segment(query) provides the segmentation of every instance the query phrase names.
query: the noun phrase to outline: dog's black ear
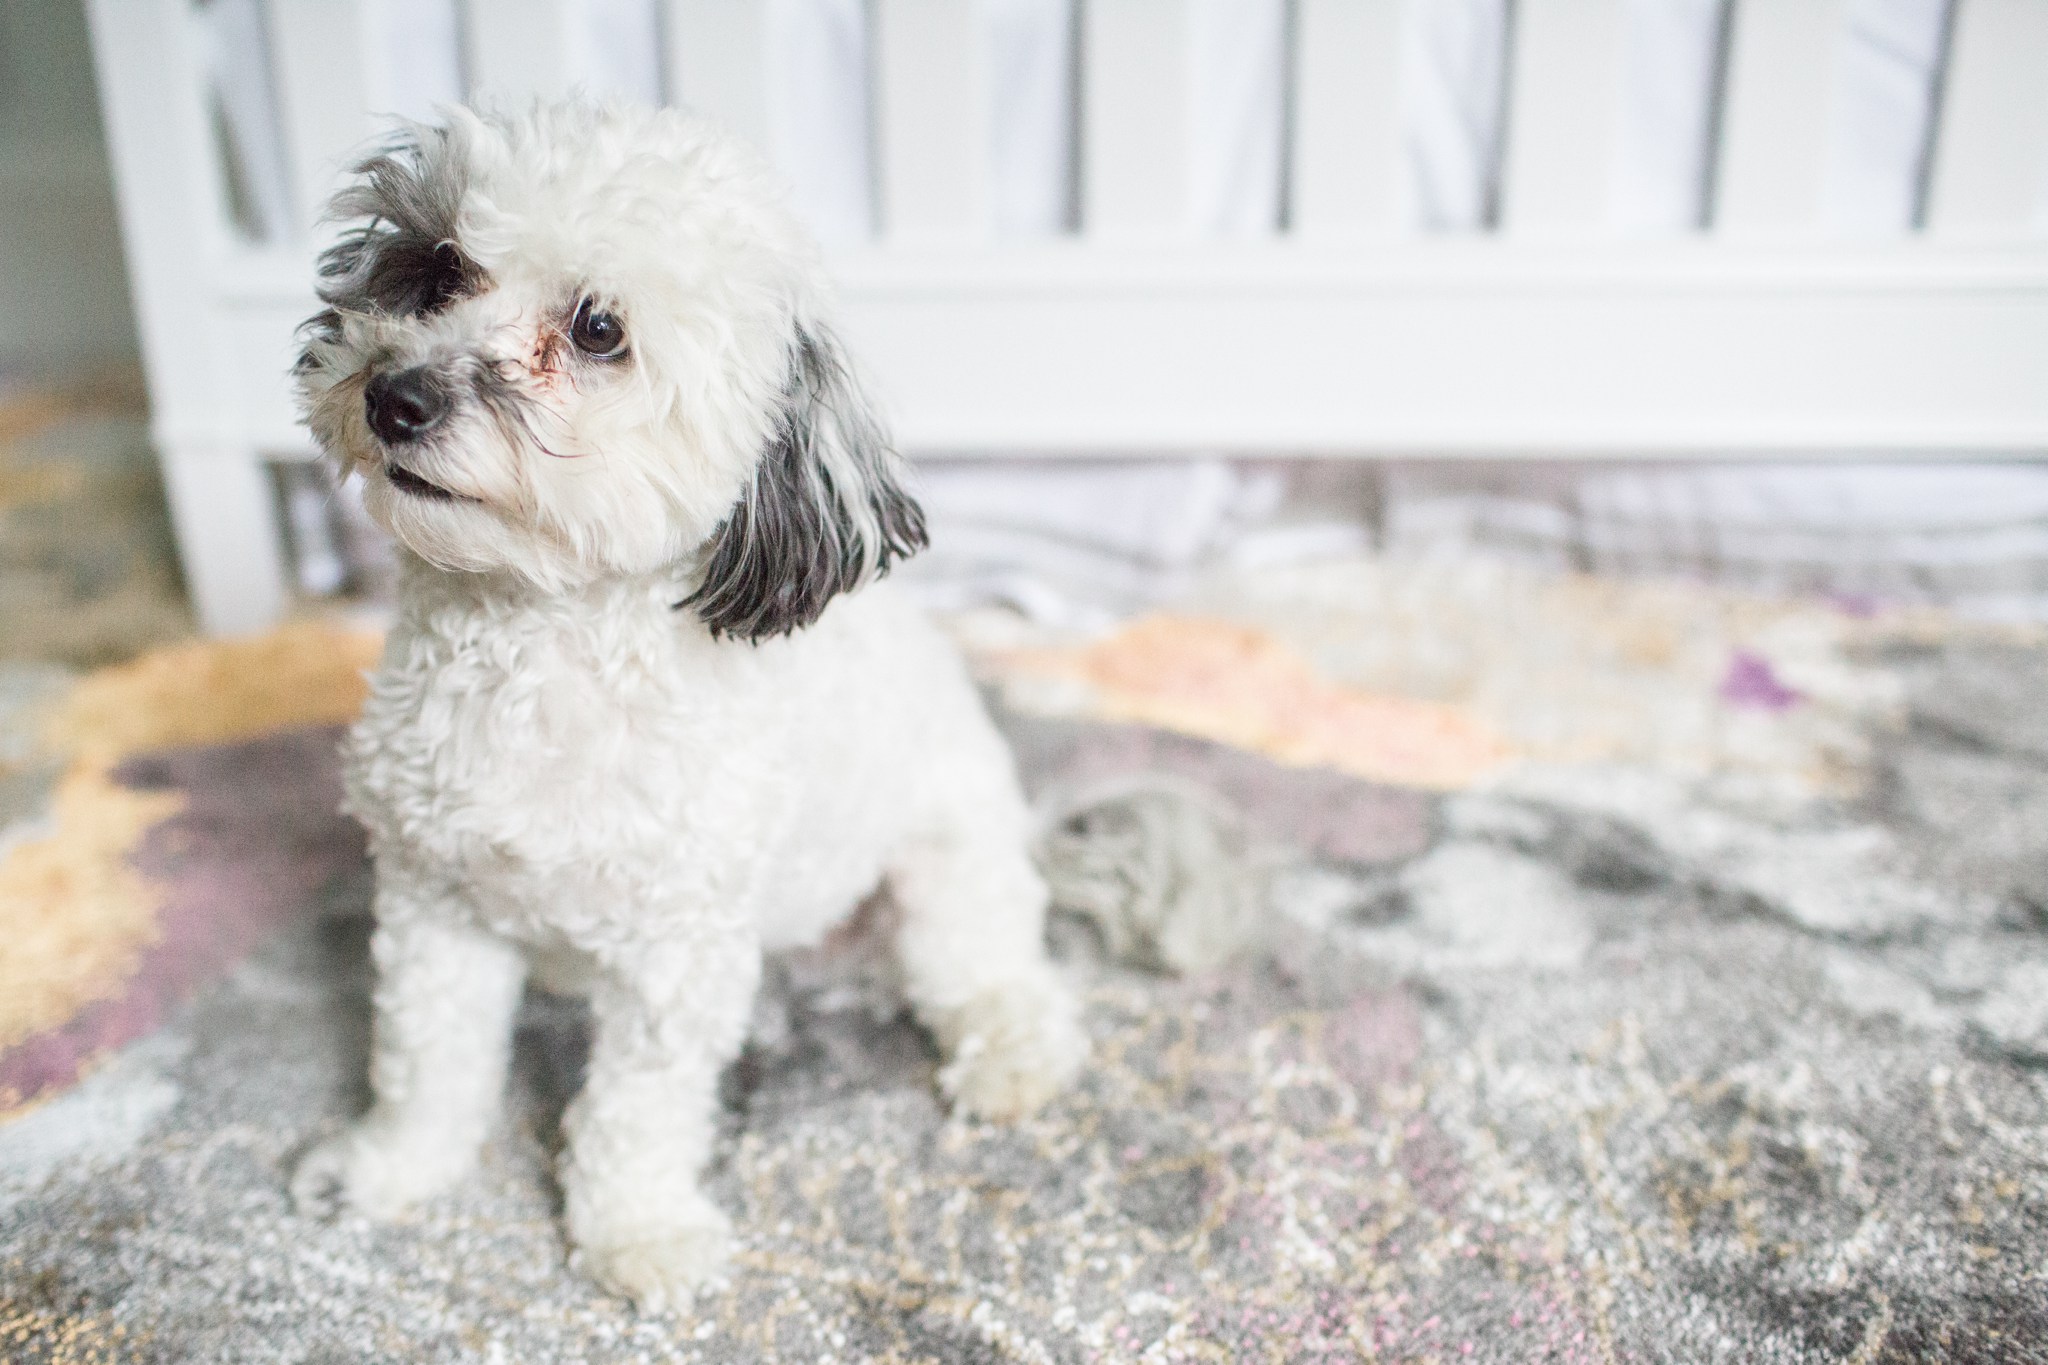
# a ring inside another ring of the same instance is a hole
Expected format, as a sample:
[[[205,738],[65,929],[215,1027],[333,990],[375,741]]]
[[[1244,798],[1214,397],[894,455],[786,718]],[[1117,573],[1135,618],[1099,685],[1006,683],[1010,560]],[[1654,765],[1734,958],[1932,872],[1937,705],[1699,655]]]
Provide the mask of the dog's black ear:
[[[923,510],[904,488],[904,466],[880,421],[859,393],[835,339],[821,328],[799,328],[793,342],[781,421],[743,496],[709,541],[697,590],[680,605],[694,609],[714,634],[758,641],[812,624],[833,596],[856,587],[927,544]]]

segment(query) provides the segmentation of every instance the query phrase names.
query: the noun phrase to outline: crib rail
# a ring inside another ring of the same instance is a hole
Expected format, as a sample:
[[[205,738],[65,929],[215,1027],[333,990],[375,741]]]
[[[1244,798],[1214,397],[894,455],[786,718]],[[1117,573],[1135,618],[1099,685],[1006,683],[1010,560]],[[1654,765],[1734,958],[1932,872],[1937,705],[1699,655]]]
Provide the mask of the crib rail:
[[[835,250],[851,331],[911,451],[922,454],[1229,451],[1350,455],[2048,453],[2048,246],[2039,217],[2048,141],[2048,0],[1956,0],[1913,230],[1893,241],[1836,242],[1825,221],[1823,156],[1844,0],[1729,0],[1712,80],[1714,120],[1700,152],[1697,231],[1658,240],[1626,240],[1613,229],[1612,186],[1621,128],[1625,0],[1522,0],[1515,6],[1488,231],[1432,240],[1402,230],[1399,70],[1404,0],[1306,0],[1231,8],[1208,0],[1077,0],[1072,13],[1072,176],[1059,235],[1020,243],[1001,236],[991,53],[969,0],[869,0],[866,159],[873,237]],[[257,461],[306,455],[284,384],[293,326],[309,312],[315,213],[354,148],[393,107],[391,0],[270,0],[264,5],[279,148],[292,186],[286,222],[252,241],[223,209],[233,189],[191,0],[89,0],[156,425],[190,577],[212,624],[240,624],[272,613],[281,597],[277,534]],[[464,94],[503,105],[580,88],[691,104],[772,146],[769,46],[777,5],[746,0],[662,0],[647,9],[641,66],[596,60],[590,0],[468,0],[459,4]],[[1214,171],[1193,158],[1204,63],[1224,42],[1251,46],[1284,71],[1286,96],[1244,158],[1273,188],[1269,224],[1224,222]]]

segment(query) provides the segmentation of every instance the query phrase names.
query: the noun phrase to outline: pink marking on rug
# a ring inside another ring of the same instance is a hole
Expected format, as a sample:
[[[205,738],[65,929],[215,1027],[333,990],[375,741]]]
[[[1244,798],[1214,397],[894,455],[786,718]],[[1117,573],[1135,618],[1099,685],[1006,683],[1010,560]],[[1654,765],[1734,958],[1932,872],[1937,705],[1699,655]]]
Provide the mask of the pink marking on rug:
[[[1420,1019],[1414,1000],[1405,990],[1357,995],[1331,1014],[1324,1028],[1323,1047],[1329,1066],[1355,1089],[1361,1099],[1371,1103],[1384,1086],[1404,1082],[1423,1048]]]
[[[1734,652],[1719,688],[1719,697],[1730,705],[1776,712],[1788,709],[1803,700],[1803,694],[1780,681],[1768,659],[1745,648]]]
[[[360,869],[366,858],[361,828],[339,812],[338,727],[314,727],[234,743],[144,754],[125,762],[114,776],[130,788],[184,792],[184,810],[147,832],[131,859],[162,892],[157,937],[118,994],[85,1007],[65,1023],[0,1052],[0,1090],[28,1103],[69,1086],[102,1055],[154,1030],[191,992],[219,977],[292,916],[312,913],[319,894],[329,884]]]

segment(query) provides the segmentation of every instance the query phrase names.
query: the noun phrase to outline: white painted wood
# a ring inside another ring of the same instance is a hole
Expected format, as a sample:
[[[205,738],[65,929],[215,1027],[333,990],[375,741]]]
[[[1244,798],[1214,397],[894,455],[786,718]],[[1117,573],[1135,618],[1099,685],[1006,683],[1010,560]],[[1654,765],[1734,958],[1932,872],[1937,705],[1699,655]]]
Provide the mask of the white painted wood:
[[[1405,7],[1401,0],[1298,0],[1296,15],[1292,227],[1306,240],[1335,240],[1350,237],[1391,236],[1401,228],[1403,212],[1399,186],[1401,143],[1400,58]]]
[[[666,87],[669,100],[716,118],[766,153],[769,148],[769,125],[766,100],[768,31],[765,7],[756,0],[665,0],[662,23],[666,62]]]
[[[1927,222],[1934,233],[1954,237],[2022,236],[2038,224],[2048,201],[2048,0],[1958,0],[1932,170]]]
[[[238,443],[219,445],[160,441],[158,452],[183,575],[201,629],[210,634],[236,634],[258,630],[278,620],[288,604],[288,593],[278,495],[270,474],[253,447]]]
[[[463,19],[470,101],[517,110],[536,98],[558,97],[568,92],[582,73],[577,67],[585,44],[575,0],[466,0]]]
[[[1518,236],[1589,236],[1601,232],[1608,223],[1613,164],[1621,146],[1620,122],[1623,111],[1624,0],[1522,0],[1513,11],[1501,213],[1502,228]]]
[[[365,0],[267,0],[266,16],[278,86],[279,113],[286,141],[300,225],[309,228],[341,180],[349,157],[374,130]]]
[[[991,135],[985,48],[975,6],[962,0],[876,0],[875,15],[876,122],[881,234],[902,244],[964,239],[986,235],[990,220],[989,174]]]
[[[213,419],[218,402],[208,355],[215,309],[206,267],[229,252],[229,235],[221,216],[221,175],[203,101],[196,37],[185,0],[91,0],[89,9],[104,130],[117,187],[124,248],[141,347],[150,382],[153,420],[160,425],[204,425]]]
[[[1185,0],[1091,0],[1083,6],[1082,65],[1082,230],[1090,237],[1105,240],[1179,237],[1186,233],[1190,183],[1187,111],[1188,30]]]
[[[1734,0],[1723,113],[1721,146],[1715,178],[1711,227],[1733,236],[1798,236],[1819,230],[1838,44],[1846,21],[1846,0]]]
[[[1420,243],[1381,253],[1097,250],[998,258],[877,256],[839,261],[849,344],[875,376],[905,447],[919,453],[1170,453],[1202,450],[1378,456],[1600,457],[1999,453],[2039,457],[2048,442],[2048,248],[1966,255],[1909,250],[1754,250],[1690,241],[1584,250],[1473,242]]]
[[[236,346],[264,348],[277,338],[273,328],[242,335],[212,285],[241,254],[222,220],[219,168],[203,101],[202,70],[191,10],[184,0],[92,0],[89,8],[102,119],[117,183],[125,254],[150,391],[153,442],[163,469],[181,561],[200,625],[213,633],[254,628],[282,612],[285,580],[282,547],[254,432],[237,425]],[[274,368],[260,379],[262,389],[283,393],[285,372]],[[181,433],[210,433],[202,461]],[[293,290],[294,309],[304,301],[306,281]]]

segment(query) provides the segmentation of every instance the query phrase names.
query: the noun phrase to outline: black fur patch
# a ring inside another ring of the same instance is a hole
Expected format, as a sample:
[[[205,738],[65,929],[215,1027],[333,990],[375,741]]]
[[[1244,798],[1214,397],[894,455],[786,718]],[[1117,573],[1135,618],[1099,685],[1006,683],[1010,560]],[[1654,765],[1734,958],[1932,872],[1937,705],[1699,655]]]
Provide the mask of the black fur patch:
[[[337,310],[328,307],[308,319],[297,328],[297,335],[308,347],[315,343],[333,343],[341,338],[341,319]],[[315,360],[309,348],[301,351],[294,364],[294,371],[304,373],[314,368]]]
[[[482,289],[489,282],[484,271],[461,250],[454,237],[467,178],[446,129],[417,128],[355,168],[358,180],[335,196],[329,213],[337,219],[363,219],[321,256],[319,296],[333,308],[350,311],[421,317]]]
[[[751,486],[712,538],[700,588],[678,606],[693,608],[714,634],[758,641],[810,625],[835,595],[852,589],[928,544],[922,510],[901,485],[901,461],[880,424],[860,399],[832,338],[800,331],[793,348],[782,430],[757,464]],[[821,442],[837,439],[855,476],[852,487],[840,487],[821,455]]]

